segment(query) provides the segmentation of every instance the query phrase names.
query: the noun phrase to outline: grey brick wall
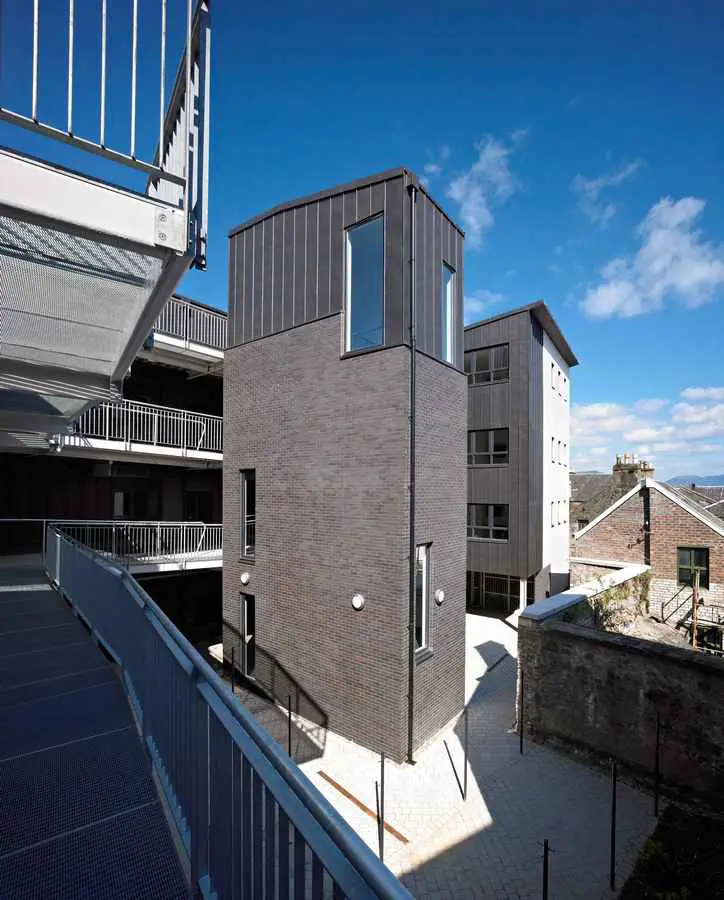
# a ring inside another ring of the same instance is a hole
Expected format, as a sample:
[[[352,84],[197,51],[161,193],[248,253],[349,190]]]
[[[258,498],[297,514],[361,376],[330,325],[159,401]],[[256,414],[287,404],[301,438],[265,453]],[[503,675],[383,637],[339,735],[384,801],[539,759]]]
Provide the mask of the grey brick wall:
[[[256,641],[285,667],[329,717],[329,728],[399,760],[406,748],[409,421],[407,412],[409,351],[402,347],[340,360],[340,316],[334,316],[227,351],[225,361],[224,544],[224,616],[238,625],[239,575],[246,570],[252,574],[246,590],[256,597]],[[256,468],[256,552],[254,562],[239,559],[239,470]],[[368,600],[362,612],[353,611],[350,600],[357,591]]]
[[[240,574],[247,570],[252,578],[244,590],[256,597],[256,642],[275,657],[327,715],[329,728],[396,760],[405,759],[407,744],[409,521],[409,349],[400,347],[340,360],[340,317],[334,316],[227,351],[225,359],[224,543],[224,618],[239,627]],[[439,362],[418,355],[418,492],[417,543],[433,542],[432,589],[443,587],[447,599],[440,609],[430,603],[433,655],[416,665],[415,744],[420,746],[462,708],[464,694],[465,460],[466,385],[464,376]],[[254,560],[240,558],[240,469],[256,468],[256,550]],[[362,612],[353,611],[350,598],[359,591],[368,601]]]
[[[414,677],[415,711],[413,736],[415,747],[421,746],[463,708],[464,700],[465,633],[466,507],[467,476],[466,459],[467,382],[465,376],[425,356],[417,355],[416,371],[416,501],[415,538],[417,544],[431,542],[431,596],[437,588],[444,590],[446,599],[441,607],[430,602],[430,642],[434,654],[416,664]]]

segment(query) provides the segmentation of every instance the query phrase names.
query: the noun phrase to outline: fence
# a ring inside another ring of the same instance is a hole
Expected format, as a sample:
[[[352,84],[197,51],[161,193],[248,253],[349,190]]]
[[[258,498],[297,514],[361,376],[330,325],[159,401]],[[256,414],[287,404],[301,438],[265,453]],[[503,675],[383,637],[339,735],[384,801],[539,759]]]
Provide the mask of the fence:
[[[410,900],[410,895],[231,694],[223,682],[143,590],[129,575],[53,527],[48,525],[45,562],[49,576],[90,627],[97,640],[117,662],[143,738],[171,810],[191,872],[192,887],[200,889],[204,897],[291,897],[318,900],[326,896]]]
[[[154,330],[183,340],[186,344],[195,343],[221,350],[225,349],[227,341],[227,316],[199,306],[177,297],[172,297],[165,305],[154,326]]]
[[[127,445],[136,443],[151,446],[176,448],[186,451],[222,453],[223,444],[223,417],[126,400],[118,402],[105,402],[88,410],[74,423],[72,435],[59,435],[59,443],[72,446],[85,439],[98,439],[121,442]]]

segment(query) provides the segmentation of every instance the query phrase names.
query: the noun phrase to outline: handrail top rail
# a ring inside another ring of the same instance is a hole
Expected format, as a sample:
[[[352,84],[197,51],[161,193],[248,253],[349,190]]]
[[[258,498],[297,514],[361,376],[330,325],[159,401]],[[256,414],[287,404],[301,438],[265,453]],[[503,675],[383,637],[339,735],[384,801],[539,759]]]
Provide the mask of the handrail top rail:
[[[50,517],[0,517],[0,523],[46,523],[53,526],[58,525],[133,525],[172,526],[176,527],[187,526],[222,527],[222,523],[209,523],[198,520],[180,521],[149,520],[103,519],[66,519]]]
[[[204,418],[212,420],[223,421],[223,416],[208,413],[198,412],[191,410],[154,404],[125,398],[117,400],[104,400],[96,406],[92,407],[84,413],[81,417],[90,413],[95,409],[101,408],[141,406],[151,410],[163,412],[179,413],[192,417]]]
[[[228,313],[222,310],[207,305],[199,301],[177,295],[173,295],[169,299],[159,315],[159,319],[166,309],[174,303],[183,306],[195,309],[202,313],[215,317],[223,321],[228,321]],[[153,329],[157,329],[156,324]]]
[[[378,896],[410,900],[411,896],[398,879],[383,865],[334,808],[306,779],[296,765],[284,758],[278,745],[246,709],[231,694],[229,688],[179,630],[128,572],[114,564],[101,554],[87,547],[78,541],[53,529],[60,538],[73,544],[81,552],[95,559],[96,563],[109,569],[124,582],[137,601],[164,629],[179,655],[186,657],[191,669],[197,673],[196,683],[206,682],[227,710],[253,741],[266,759],[303,803],[324,832],[328,834],[350,861],[360,876]]]

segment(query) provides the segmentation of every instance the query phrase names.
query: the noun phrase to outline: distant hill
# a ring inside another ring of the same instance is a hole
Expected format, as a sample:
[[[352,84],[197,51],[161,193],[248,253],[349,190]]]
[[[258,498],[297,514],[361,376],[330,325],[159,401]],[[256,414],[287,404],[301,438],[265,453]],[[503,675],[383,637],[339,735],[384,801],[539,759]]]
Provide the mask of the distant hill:
[[[718,475],[709,475],[705,476],[697,475],[680,475],[669,479],[667,483],[674,485],[684,485],[694,483],[701,486],[716,485],[724,485],[724,474]]]

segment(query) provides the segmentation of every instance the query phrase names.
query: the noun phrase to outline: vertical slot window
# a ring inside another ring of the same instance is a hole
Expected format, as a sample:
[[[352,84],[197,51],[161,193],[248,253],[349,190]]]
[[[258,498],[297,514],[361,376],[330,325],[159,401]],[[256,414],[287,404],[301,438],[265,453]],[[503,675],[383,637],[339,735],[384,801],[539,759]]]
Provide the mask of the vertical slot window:
[[[384,342],[384,221],[382,215],[365,222],[346,231],[345,320],[345,352],[380,347]]]
[[[454,306],[453,301],[454,293],[455,271],[443,262],[442,269],[442,289],[440,335],[440,358],[449,363],[453,363],[453,312]]]

